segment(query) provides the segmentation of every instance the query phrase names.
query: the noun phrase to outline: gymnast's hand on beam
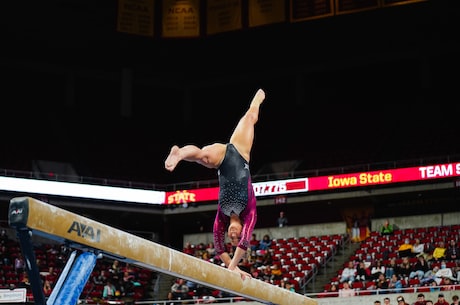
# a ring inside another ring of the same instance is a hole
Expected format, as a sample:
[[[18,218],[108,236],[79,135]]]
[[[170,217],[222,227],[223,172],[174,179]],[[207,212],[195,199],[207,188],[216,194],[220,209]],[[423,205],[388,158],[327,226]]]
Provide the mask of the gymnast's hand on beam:
[[[242,270],[238,267],[234,267],[236,268],[232,270],[232,271],[240,273],[241,277],[243,280],[252,278],[251,274],[246,272]]]

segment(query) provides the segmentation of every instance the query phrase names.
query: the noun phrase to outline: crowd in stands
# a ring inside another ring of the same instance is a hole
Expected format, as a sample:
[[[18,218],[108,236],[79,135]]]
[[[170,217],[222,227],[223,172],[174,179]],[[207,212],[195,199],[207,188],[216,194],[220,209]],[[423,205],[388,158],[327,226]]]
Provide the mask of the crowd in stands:
[[[325,296],[345,296],[397,293],[408,292],[425,292],[455,290],[460,289],[460,249],[458,245],[460,229],[460,225],[421,228],[400,230],[395,228],[386,221],[380,231],[372,232],[369,237],[362,242],[356,251],[345,264],[324,288]]]
[[[149,284],[156,274],[149,270],[133,266],[128,263],[121,263],[117,260],[103,258],[97,261],[96,265],[92,272],[88,281],[83,289],[80,298],[91,300],[139,300],[146,297],[149,288]],[[18,241],[8,237],[5,230],[2,230],[0,236],[0,288],[26,288],[28,299],[32,300],[33,296],[28,275],[25,268],[25,262]],[[36,263],[39,270],[45,297],[50,296],[72,250],[67,246],[59,244],[41,244],[39,245],[34,245],[34,251],[36,258]]]
[[[313,274],[321,264],[325,264],[345,241],[346,235],[335,234],[331,235],[295,238],[272,239],[268,234],[263,235],[259,240],[254,232],[251,239],[247,254],[239,264],[239,268],[246,271],[251,274],[253,278],[296,292],[301,293],[308,280],[312,278]],[[206,244],[202,243],[195,245],[187,242],[183,248],[183,252],[218,265],[224,266],[215,251],[213,242]],[[174,291],[181,279],[176,279],[171,288],[168,299],[173,300],[182,299],[185,297],[189,299],[193,298],[198,299],[223,296],[221,290],[204,290],[190,289],[179,296],[175,295]],[[226,244],[228,253],[232,254],[234,250],[231,244]]]

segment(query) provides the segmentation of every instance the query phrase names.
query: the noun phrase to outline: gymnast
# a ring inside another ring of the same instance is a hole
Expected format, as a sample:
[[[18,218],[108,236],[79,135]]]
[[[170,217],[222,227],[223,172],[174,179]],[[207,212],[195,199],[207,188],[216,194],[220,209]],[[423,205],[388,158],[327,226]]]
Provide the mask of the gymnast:
[[[181,161],[195,162],[209,168],[218,170],[219,189],[218,206],[213,228],[213,234],[216,253],[228,269],[240,273],[242,279],[251,278],[250,274],[240,269],[237,265],[246,253],[257,220],[256,199],[252,185],[249,164],[251,151],[254,139],[254,127],[259,117],[259,108],[265,98],[265,92],[259,88],[250,104],[249,108],[239,121],[230,138],[229,143],[214,143],[200,148],[194,145],[186,145],[181,147],[174,145],[165,161],[165,169],[172,172]],[[232,258],[227,251],[225,245],[225,230],[232,245],[236,248]]]

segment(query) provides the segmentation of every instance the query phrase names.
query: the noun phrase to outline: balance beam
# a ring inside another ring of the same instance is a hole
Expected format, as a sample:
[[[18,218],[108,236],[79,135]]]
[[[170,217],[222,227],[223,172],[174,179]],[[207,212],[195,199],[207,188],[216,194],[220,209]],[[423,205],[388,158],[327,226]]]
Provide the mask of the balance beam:
[[[17,197],[10,200],[9,213],[9,225],[17,229],[29,229],[33,233],[62,243],[66,243],[72,247],[88,251],[95,251],[141,267],[189,280],[210,287],[221,290],[256,301],[268,304],[287,305],[317,305],[317,301],[302,295],[257,279],[247,279],[243,280],[239,274],[217,265],[137,236],[109,226],[60,208],[29,197]]]

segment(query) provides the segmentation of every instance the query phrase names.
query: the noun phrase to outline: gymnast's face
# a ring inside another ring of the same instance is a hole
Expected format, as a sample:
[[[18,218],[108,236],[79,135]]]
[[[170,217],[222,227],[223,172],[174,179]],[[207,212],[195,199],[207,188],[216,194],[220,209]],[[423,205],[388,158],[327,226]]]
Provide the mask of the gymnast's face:
[[[242,226],[241,222],[238,217],[231,217],[230,224],[228,228],[228,238],[230,239],[232,246],[237,246],[240,240],[241,236]]]

